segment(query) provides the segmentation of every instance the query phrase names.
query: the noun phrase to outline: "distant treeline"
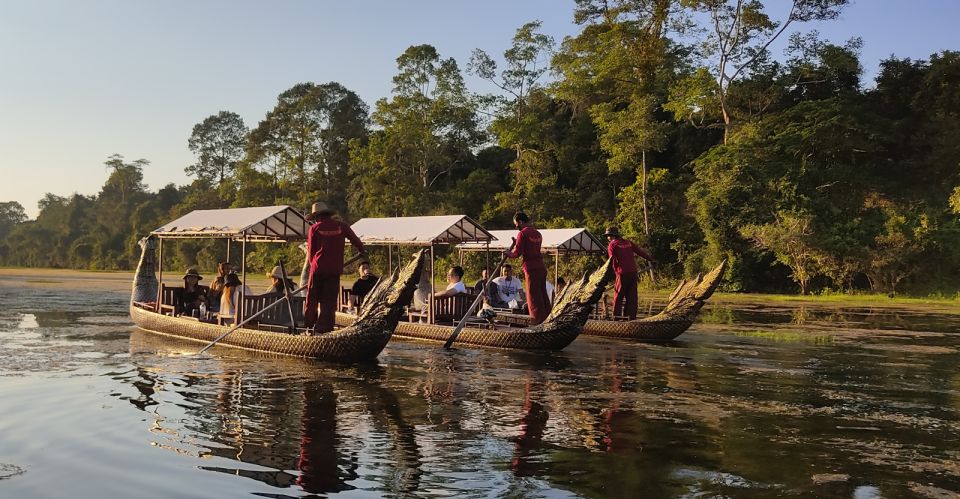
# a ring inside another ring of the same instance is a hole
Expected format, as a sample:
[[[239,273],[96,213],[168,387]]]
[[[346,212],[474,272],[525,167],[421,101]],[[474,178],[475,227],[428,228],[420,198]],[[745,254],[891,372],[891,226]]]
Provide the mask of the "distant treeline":
[[[729,258],[728,289],[751,291],[871,290],[876,292],[955,293],[960,287],[960,55],[946,51],[921,60],[891,58],[882,62],[874,88],[864,88],[857,38],[838,45],[811,33],[790,37],[785,55],[774,58],[767,46],[788,26],[837,17],[847,0],[795,0],[788,18],[770,19],[761,2],[689,0],[577,0],[574,16],[582,31],[558,44],[535,21],[521,26],[500,59],[477,48],[465,67],[428,45],[411,46],[399,55],[392,94],[371,106],[339,83],[298,83],[279,95],[275,107],[251,130],[236,113],[224,111],[201,120],[185,144],[197,159],[185,169],[194,182],[149,193],[141,182],[148,160],[107,159],[108,177],[98,195],[45,196],[37,220],[29,222],[16,202],[0,203],[0,265],[128,270],[137,264],[136,239],[175,217],[195,209],[287,204],[304,209],[323,199],[350,222],[362,217],[466,213],[490,228],[508,228],[511,213],[520,208],[530,213],[541,227],[584,226],[598,234],[609,224],[650,248],[659,261],[659,282],[703,269]],[[176,267],[222,259],[224,245],[193,241],[165,251],[165,262]],[[497,86],[496,95],[475,94],[464,85],[464,70]],[[281,249],[258,248],[254,262],[267,269]]]

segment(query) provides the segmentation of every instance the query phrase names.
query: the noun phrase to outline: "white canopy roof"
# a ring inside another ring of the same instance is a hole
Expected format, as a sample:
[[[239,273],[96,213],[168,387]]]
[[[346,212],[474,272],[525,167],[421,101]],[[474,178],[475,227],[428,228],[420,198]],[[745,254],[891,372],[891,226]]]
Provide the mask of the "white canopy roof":
[[[398,217],[392,218],[363,218],[352,225],[352,229],[365,244],[388,244],[422,246],[428,246],[434,244],[456,244],[466,242],[488,241],[492,239],[491,234],[467,215],[446,215],[440,216]]]
[[[566,254],[581,253],[606,252],[606,247],[603,243],[584,228],[572,228],[568,229],[538,229],[542,236],[541,251],[549,254],[562,253]],[[518,230],[493,230],[489,232],[497,239],[489,244],[490,250],[502,251],[508,249],[511,243],[511,238],[517,236]],[[488,246],[484,243],[471,242],[458,245],[458,248],[464,251],[485,251]]]
[[[306,239],[310,224],[298,211],[286,205],[276,206],[207,210],[195,210],[155,230],[151,234],[164,238],[217,238],[246,239],[252,241],[286,241]]]

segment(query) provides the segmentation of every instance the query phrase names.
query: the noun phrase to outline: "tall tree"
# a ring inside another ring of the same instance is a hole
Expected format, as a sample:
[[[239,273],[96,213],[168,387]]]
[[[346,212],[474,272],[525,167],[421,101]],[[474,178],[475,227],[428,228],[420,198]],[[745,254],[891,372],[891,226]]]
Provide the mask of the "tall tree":
[[[666,84],[662,74],[669,56],[666,34],[677,12],[677,0],[578,0],[574,20],[586,28],[576,37],[567,39],[553,63],[565,77],[554,86],[559,96],[586,106],[599,131],[600,147],[606,155],[609,173],[634,172],[639,175],[644,233],[649,239],[651,232],[648,204],[648,152],[661,150],[665,146],[667,127],[657,115],[660,107],[660,96]]]
[[[530,140],[531,129],[536,130],[536,123],[532,123],[525,111],[530,94],[542,86],[540,79],[549,68],[549,57],[553,50],[554,44],[553,38],[540,32],[542,21],[534,21],[522,25],[515,33],[511,47],[504,52],[503,56],[507,67],[498,75],[496,61],[483,50],[475,49],[467,66],[468,72],[492,83],[506,94],[489,97],[498,119],[493,124],[494,132],[500,139],[500,146],[516,150],[516,159],[519,159],[526,145]]]
[[[218,185],[223,185],[224,181],[232,175],[243,155],[248,130],[239,114],[227,111],[222,111],[210,116],[194,126],[188,141],[189,150],[196,156],[196,163],[185,168],[187,174],[194,177],[211,186],[216,181]]]
[[[369,108],[356,94],[334,81],[325,84],[303,83],[294,86],[280,94],[276,105],[249,135],[246,163],[268,170],[275,180],[278,200],[306,206],[320,197],[337,210],[346,209],[346,194],[348,183],[349,142],[354,139],[366,140]]]
[[[730,104],[732,85],[769,61],[768,47],[792,24],[817,20],[835,19],[850,0],[791,0],[789,12],[782,21],[773,20],[766,12],[764,4],[759,0],[681,0],[681,5],[701,15],[692,19],[703,19],[694,36],[702,50],[700,55],[704,64],[703,69],[692,72],[674,93],[674,112],[685,119],[690,113],[706,111],[701,107],[714,101],[718,105],[724,130],[724,142],[727,142],[734,119]]]
[[[457,171],[467,169],[473,161],[473,150],[484,138],[478,124],[475,102],[467,91],[457,63],[453,58],[443,59],[432,45],[409,46],[397,59],[398,72],[393,79],[393,97],[379,100],[372,115],[373,123],[381,129],[370,138],[369,145],[356,144],[350,157],[354,179],[354,201],[363,213],[407,214],[442,190],[445,180],[451,180]]]

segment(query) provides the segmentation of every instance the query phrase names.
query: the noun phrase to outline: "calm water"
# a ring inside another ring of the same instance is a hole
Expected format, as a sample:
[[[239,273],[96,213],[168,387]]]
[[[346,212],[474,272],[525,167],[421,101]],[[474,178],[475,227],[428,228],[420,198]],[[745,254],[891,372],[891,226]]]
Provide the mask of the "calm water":
[[[671,345],[650,345],[582,338],[559,354],[527,354],[463,349],[447,352],[433,345],[393,342],[374,364],[350,367],[216,349],[203,356],[194,355],[200,345],[173,341],[132,328],[122,293],[7,286],[0,287],[0,498],[209,497],[449,497],[956,497],[960,484],[960,316],[905,309],[846,309],[713,305],[697,326]]]

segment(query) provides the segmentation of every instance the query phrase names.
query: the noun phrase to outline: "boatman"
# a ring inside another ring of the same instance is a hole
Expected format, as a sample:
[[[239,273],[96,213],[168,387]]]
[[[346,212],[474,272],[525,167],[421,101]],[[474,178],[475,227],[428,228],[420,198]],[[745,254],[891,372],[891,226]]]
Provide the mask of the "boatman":
[[[604,234],[609,241],[608,254],[612,262],[616,275],[614,302],[614,316],[625,316],[632,320],[637,317],[638,300],[637,291],[638,273],[634,257],[635,253],[651,263],[656,263],[649,252],[632,242],[621,237],[619,230],[615,227],[608,227]]]
[[[526,279],[526,299],[533,325],[542,323],[550,313],[550,303],[546,289],[546,281],[547,271],[543,261],[541,251],[542,237],[539,231],[530,223],[529,218],[523,211],[517,211],[513,218],[514,225],[519,231],[514,248],[504,253],[507,257],[512,258],[523,257],[523,269]]]
[[[308,290],[305,302],[304,321],[307,328],[313,328],[313,333],[318,334],[333,331],[341,277],[344,261],[345,239],[349,240],[359,253],[366,254],[363,244],[348,225],[333,218],[334,212],[323,202],[313,203],[311,213],[304,218],[315,223],[309,228],[307,247],[307,257],[310,263],[310,273],[308,281]]]

